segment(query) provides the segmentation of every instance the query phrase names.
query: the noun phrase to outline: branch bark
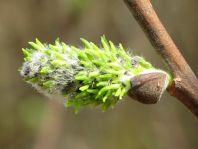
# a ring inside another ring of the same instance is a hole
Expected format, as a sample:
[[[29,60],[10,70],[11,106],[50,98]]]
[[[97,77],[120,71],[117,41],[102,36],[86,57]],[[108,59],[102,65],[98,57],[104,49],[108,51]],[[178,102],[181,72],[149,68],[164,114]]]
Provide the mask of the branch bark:
[[[163,58],[168,65],[172,74],[174,78],[174,79],[171,85],[169,86],[168,91],[170,95],[174,96],[180,101],[198,118],[198,81],[195,75],[175,44],[162,24],[154,10],[151,3],[150,4],[150,0],[124,0],[130,10],[135,18],[146,34],[152,45]]]

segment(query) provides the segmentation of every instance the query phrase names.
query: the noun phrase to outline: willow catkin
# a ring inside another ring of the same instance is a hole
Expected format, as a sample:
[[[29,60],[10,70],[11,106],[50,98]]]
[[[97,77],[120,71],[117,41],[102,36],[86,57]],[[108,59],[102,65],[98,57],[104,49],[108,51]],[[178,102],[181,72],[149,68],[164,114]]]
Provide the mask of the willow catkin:
[[[22,49],[25,57],[25,61],[20,69],[20,73],[24,80],[29,83],[39,91],[49,96],[54,95],[59,95],[63,96],[67,99],[66,106],[73,106],[78,111],[81,107],[89,105],[101,105],[104,110],[113,105],[123,98],[131,87],[131,79],[139,75],[149,71],[159,71],[143,58],[138,56],[134,56],[126,52],[122,45],[116,46],[110,41],[109,41],[103,36],[101,39],[102,46],[100,47],[82,38],[81,40],[85,46],[81,48],[67,45],[64,43],[56,40],[54,45],[41,43],[37,38],[35,42],[30,42],[31,48]]]

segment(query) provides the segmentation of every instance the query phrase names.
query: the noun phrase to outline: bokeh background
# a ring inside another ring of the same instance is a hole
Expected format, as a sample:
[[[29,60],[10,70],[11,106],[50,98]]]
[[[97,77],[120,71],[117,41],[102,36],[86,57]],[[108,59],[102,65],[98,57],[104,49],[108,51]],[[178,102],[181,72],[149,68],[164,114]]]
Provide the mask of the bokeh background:
[[[28,46],[28,41],[33,41],[36,37],[45,42],[52,42],[58,37],[67,43],[81,46],[78,38],[83,37],[99,44],[100,36],[104,34],[110,39],[118,44],[120,42],[135,54],[141,55],[152,62],[156,67],[164,68],[163,62],[153,49],[142,31],[132,16],[122,0],[0,0],[0,149],[133,149],[173,149],[177,148],[182,149],[198,149],[198,122],[192,114],[179,102],[176,99],[165,94],[159,103],[155,105],[143,105],[127,97],[122,101],[113,109],[103,112],[99,108],[95,109],[86,108],[76,115],[72,108],[66,109],[61,103],[56,100],[50,100],[39,94],[30,86],[23,81],[19,74],[18,69],[21,66],[23,59],[21,48]],[[198,23],[198,0],[151,0],[154,6],[164,24],[196,74],[198,74],[198,60],[197,45],[198,33],[197,29]]]

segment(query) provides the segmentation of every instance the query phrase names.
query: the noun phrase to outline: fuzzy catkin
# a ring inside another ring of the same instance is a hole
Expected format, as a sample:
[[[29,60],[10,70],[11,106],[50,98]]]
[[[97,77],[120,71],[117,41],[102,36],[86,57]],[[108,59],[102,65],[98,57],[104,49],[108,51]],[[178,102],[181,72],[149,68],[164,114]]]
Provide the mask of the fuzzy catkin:
[[[49,96],[53,94],[63,96],[67,99],[66,106],[73,106],[78,111],[81,107],[89,105],[101,105],[104,110],[113,105],[123,98],[131,86],[130,83],[131,78],[149,70],[156,70],[150,63],[144,60],[144,58],[137,56],[132,56],[126,52],[122,45],[116,46],[110,41],[109,41],[103,36],[101,39],[102,47],[100,48],[93,43],[81,38],[84,45],[83,49],[68,45],[58,40],[56,40],[54,45],[42,44],[37,38],[35,43],[30,41],[31,48],[23,49],[25,60],[20,70],[21,76],[24,76],[25,81],[29,83],[39,91]]]

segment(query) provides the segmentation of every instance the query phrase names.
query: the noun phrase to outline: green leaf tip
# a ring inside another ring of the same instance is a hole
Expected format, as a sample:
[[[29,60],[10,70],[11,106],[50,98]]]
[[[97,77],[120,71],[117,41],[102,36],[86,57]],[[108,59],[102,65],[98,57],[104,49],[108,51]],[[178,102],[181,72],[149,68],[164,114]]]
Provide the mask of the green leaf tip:
[[[148,70],[157,70],[152,65],[143,58],[138,56],[130,55],[120,43],[117,47],[112,41],[108,41],[105,36],[101,36],[101,46],[98,46],[92,42],[90,42],[83,38],[79,39],[83,42],[83,47],[70,46],[57,39],[54,44],[44,44],[37,39],[35,42],[28,42],[31,46],[30,48],[22,49],[25,61],[20,70],[21,75],[27,83],[29,83],[39,91],[49,96],[52,95],[60,95],[67,99],[66,106],[75,108],[75,111],[79,111],[82,107],[90,105],[95,106],[101,105],[102,109],[105,110],[109,107],[112,107],[125,96],[127,92],[131,87],[130,79]]]

